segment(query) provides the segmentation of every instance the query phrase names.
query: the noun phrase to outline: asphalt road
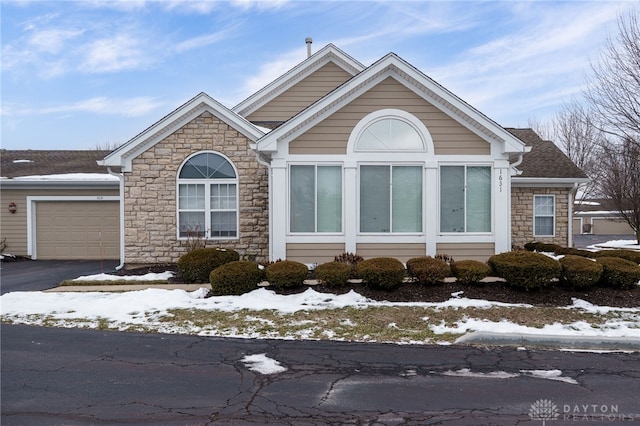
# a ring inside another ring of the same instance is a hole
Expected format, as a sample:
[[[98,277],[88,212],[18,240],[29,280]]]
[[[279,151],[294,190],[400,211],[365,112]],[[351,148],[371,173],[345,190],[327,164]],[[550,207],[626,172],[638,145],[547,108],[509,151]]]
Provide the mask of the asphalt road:
[[[556,420],[546,424],[557,425],[588,421],[594,424],[627,424],[640,421],[640,353],[599,354],[459,346],[407,346],[337,342],[248,340],[174,335],[124,333],[4,325],[2,329],[1,425],[85,425],[89,424],[218,425],[317,425],[332,424],[383,425],[412,424],[475,425],[490,424],[505,425],[524,424],[539,425],[555,416]],[[276,374],[263,374],[250,370],[242,357],[261,353],[279,362],[287,370]],[[555,379],[532,377],[536,375],[556,375]]]
[[[115,260],[96,261],[92,260],[24,260],[13,262],[0,262],[0,294],[16,291],[37,291],[52,288],[65,279],[73,279],[85,275],[113,272],[119,263]]]

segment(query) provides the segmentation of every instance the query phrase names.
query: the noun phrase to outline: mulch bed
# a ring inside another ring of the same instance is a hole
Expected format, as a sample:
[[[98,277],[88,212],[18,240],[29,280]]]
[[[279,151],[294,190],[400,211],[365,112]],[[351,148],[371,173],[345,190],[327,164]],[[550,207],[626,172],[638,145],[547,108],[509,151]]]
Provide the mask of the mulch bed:
[[[557,306],[564,307],[572,304],[572,298],[578,298],[599,306],[640,308],[640,286],[630,290],[623,290],[597,286],[586,290],[576,290],[557,284],[541,290],[528,291],[500,282],[470,285],[446,282],[435,285],[425,286],[415,283],[405,283],[392,291],[373,289],[363,284],[350,284],[346,287],[328,287],[321,284],[312,286],[301,286],[287,289],[274,289],[278,294],[293,294],[302,292],[311,287],[316,291],[335,294],[343,294],[353,290],[366,297],[377,301],[404,302],[442,302],[451,298],[453,293],[461,292],[460,297],[508,303],[523,303],[539,306]],[[177,272],[175,265],[155,265],[150,267],[119,271],[124,275],[141,275],[151,272],[159,273],[169,271]],[[169,282],[182,283],[180,277],[176,275]]]

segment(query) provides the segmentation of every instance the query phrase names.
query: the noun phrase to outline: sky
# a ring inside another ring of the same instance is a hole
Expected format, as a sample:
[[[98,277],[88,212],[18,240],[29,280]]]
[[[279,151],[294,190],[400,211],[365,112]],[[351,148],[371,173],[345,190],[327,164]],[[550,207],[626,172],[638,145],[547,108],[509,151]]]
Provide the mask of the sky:
[[[608,36],[616,37],[618,16],[638,5],[638,1],[504,1],[312,1],[278,0],[192,1],[170,0],[74,1],[0,0],[1,38],[1,149],[87,149],[114,147],[129,140],[202,91],[231,108],[306,58],[305,38],[312,37],[314,53],[330,42],[367,66],[392,51],[504,127],[528,127],[531,120],[547,121],[573,98],[580,100],[591,63],[597,60]]]

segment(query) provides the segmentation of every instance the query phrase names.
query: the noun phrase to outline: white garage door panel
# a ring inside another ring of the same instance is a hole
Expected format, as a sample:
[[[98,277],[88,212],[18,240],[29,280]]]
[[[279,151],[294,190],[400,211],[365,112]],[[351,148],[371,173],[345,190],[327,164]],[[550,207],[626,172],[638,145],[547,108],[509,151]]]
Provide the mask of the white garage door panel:
[[[612,235],[630,235],[634,234],[633,230],[626,222],[618,220],[605,219],[597,218],[593,218],[593,234]]]
[[[118,202],[110,201],[38,201],[36,205],[36,258],[44,259],[119,259],[119,230],[118,221],[119,209]]]

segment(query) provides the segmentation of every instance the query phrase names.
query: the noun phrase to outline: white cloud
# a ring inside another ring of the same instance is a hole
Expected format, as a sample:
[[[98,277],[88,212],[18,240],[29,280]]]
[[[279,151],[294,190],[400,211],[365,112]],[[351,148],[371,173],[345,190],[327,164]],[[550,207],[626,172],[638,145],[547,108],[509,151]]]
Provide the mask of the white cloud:
[[[33,32],[29,38],[29,44],[39,51],[51,54],[56,54],[63,50],[66,41],[77,37],[83,34],[84,30],[60,29],[50,29],[46,30]]]
[[[137,97],[122,99],[102,97],[95,97],[66,104],[38,108],[32,107],[22,107],[14,105],[4,105],[2,111],[2,115],[11,116],[47,115],[52,114],[83,113],[88,113],[104,115],[118,115],[126,117],[134,117],[143,116],[154,110],[165,106],[165,104],[152,97]]]
[[[227,38],[229,33],[231,29],[225,29],[225,30],[209,34],[200,35],[180,42],[175,45],[174,51],[178,53],[183,53],[183,52],[208,46],[219,42]]]
[[[145,54],[144,50],[141,46],[141,41],[130,35],[126,34],[121,34],[113,37],[100,39],[93,42],[86,46],[87,52],[79,70],[92,73],[111,72],[134,69],[145,66],[149,61]]]

